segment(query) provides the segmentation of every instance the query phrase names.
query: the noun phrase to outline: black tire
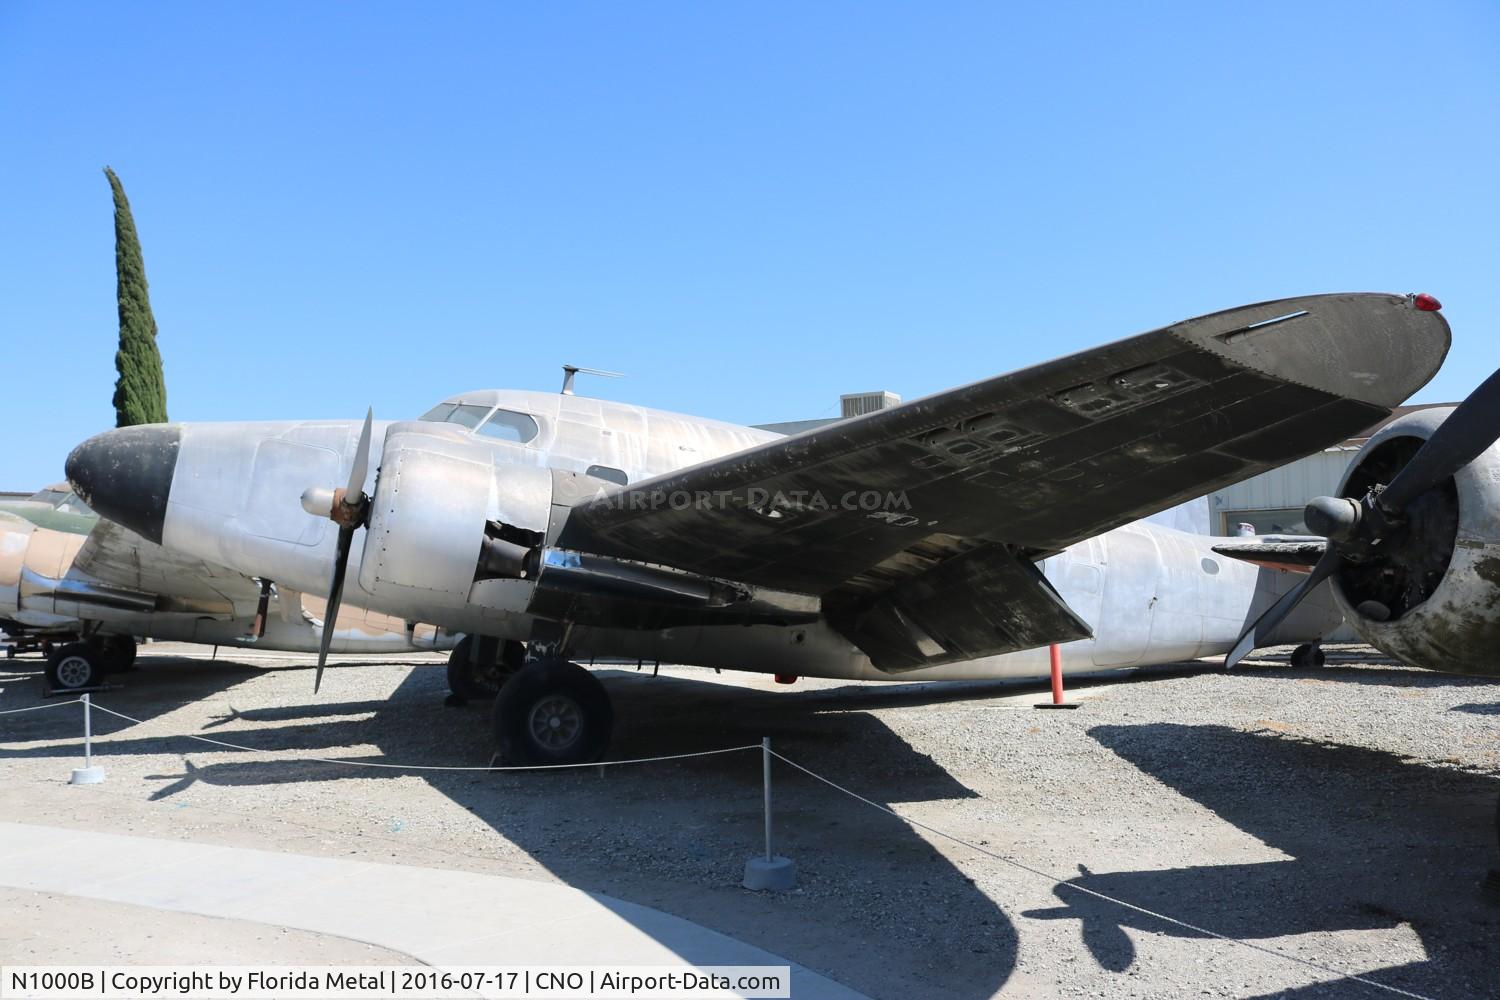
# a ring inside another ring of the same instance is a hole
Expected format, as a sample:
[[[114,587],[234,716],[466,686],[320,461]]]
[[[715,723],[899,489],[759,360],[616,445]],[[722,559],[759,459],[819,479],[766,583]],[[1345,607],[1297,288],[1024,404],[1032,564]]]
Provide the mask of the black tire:
[[[103,656],[104,666],[107,672],[121,672],[130,670],[134,665],[137,653],[137,642],[133,637],[126,635],[112,635],[104,638],[100,643],[100,649]]]
[[[508,673],[501,661],[501,641],[492,637],[478,636],[465,636],[458,642],[450,653],[447,666],[447,678],[450,691],[460,698],[467,700],[487,700],[496,696]]]
[[[576,664],[558,660],[541,660],[526,665],[506,682],[495,701],[492,718],[499,753],[509,763],[521,765],[589,763],[600,759],[609,747],[613,723],[613,708],[606,689],[592,673]]]
[[[100,651],[87,642],[75,642],[55,648],[48,658],[45,674],[48,685],[55,690],[77,690],[100,686],[105,670],[104,657]]]
[[[1301,669],[1314,669],[1323,667],[1325,663],[1325,657],[1323,652],[1317,644],[1303,644],[1296,647],[1290,657],[1291,666]]]

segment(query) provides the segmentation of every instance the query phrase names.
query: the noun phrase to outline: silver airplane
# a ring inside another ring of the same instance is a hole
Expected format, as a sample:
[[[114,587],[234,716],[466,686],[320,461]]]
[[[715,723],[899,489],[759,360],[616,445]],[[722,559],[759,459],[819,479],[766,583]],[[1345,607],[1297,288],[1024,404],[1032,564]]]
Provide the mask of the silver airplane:
[[[1272,594],[1259,570],[1215,558],[1206,541],[1130,522],[1332,444],[1380,420],[1436,372],[1451,342],[1447,323],[1424,295],[1342,294],[1280,300],[1220,312],[789,437],[705,419],[564,394],[498,390],[455,395],[416,421],[178,424],[120,428],[84,441],[67,459],[68,480],[97,511],[177,554],[291,587],[357,603],[473,636],[449,672],[459,693],[498,686],[491,717],[502,754],[521,764],[595,760],[607,750],[614,715],[605,689],[576,658],[646,659],[797,676],[900,680],[955,680],[1040,673],[1047,644],[1086,643],[1091,667],[1108,668],[1224,650]],[[1288,630],[1328,625],[1308,606]]]
[[[325,600],[319,595],[296,592],[176,555],[114,523],[97,517],[64,485],[37,492],[30,500],[0,504],[0,624],[13,648],[42,648],[46,653],[46,681],[55,691],[96,687],[108,673],[131,668],[137,654],[137,637],[297,652],[320,650],[329,631],[333,651],[368,654],[451,649],[458,638],[426,624],[410,623],[349,604],[341,606],[333,629],[326,628]]]

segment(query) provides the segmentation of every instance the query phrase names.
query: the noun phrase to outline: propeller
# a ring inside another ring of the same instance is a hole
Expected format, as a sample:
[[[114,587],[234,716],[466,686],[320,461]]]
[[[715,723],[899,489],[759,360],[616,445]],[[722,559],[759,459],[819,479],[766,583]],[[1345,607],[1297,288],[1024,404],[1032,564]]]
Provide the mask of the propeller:
[[[316,516],[325,516],[339,525],[333,570],[328,593],[314,687],[315,693],[319,691],[322,677],[334,632],[344,587],[348,562],[356,529],[367,524],[371,499],[362,490],[368,473],[373,417],[372,407],[368,412],[359,437],[347,486],[343,488],[312,487],[304,491],[301,500],[303,508]]]
[[[1363,498],[1317,497],[1305,507],[1304,520],[1310,530],[1327,538],[1326,550],[1307,577],[1278,600],[1244,631],[1224,663],[1230,669],[1260,645],[1310,592],[1339,569],[1343,562],[1359,560],[1407,525],[1406,511],[1414,501],[1450,478],[1500,438],[1500,370],[1495,371],[1448,415],[1387,486],[1375,485]]]

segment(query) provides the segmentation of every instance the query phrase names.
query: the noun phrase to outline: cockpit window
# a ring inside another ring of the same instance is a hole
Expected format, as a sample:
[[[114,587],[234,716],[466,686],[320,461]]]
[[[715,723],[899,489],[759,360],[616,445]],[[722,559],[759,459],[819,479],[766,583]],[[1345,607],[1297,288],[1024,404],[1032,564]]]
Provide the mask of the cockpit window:
[[[76,492],[69,492],[56,506],[57,510],[66,513],[80,515],[93,516],[93,511],[77,496]]]
[[[426,413],[420,419],[424,421],[454,423],[472,431],[490,411],[490,407],[485,405],[442,403]]]
[[[445,418],[446,422],[454,423],[472,430],[479,425],[490,410],[488,406],[468,404],[461,404],[456,406],[453,412]]]
[[[453,423],[491,438],[524,444],[536,438],[539,432],[539,427],[535,419],[524,413],[502,409],[495,410],[486,422],[485,417],[491,414],[491,406],[446,402],[435,407],[419,418],[424,421]]]
[[[531,441],[538,435],[539,429],[535,419],[526,414],[499,408],[483,426],[479,427],[479,433],[497,439],[523,444]]]
[[[71,514],[92,515],[91,509],[81,501],[75,492],[62,490],[55,487],[49,487],[30,496],[28,501],[46,504],[59,512]]]

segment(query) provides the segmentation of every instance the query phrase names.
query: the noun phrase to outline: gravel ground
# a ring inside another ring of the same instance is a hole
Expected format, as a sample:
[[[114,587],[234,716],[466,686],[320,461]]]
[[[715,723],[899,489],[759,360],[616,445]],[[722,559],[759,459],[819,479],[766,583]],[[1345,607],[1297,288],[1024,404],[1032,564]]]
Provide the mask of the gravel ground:
[[[1476,883],[1496,859],[1496,800],[1500,793],[1500,683],[1413,671],[1356,646],[1332,649],[1324,669],[1295,671],[1274,653],[1230,674],[1195,664],[1075,688],[1078,711],[1033,711],[1038,689],[1004,685],[865,685],[805,680],[786,688],[760,677],[688,668],[601,671],[617,705],[616,758],[687,752],[772,739],[776,750],[900,814],[1067,881],[1065,885],[910,826],[781,765],[776,786],[777,849],[799,862],[800,886],[790,894],[752,894],[738,887],[743,860],[760,849],[760,758],[755,752],[628,767],[545,774],[406,773],[311,762],[319,754],[373,762],[484,765],[490,754],[485,710],[444,708],[445,677],[435,658],[336,662],[315,698],[308,659],[225,652],[215,664],[191,647],[154,645],[100,702],[144,721],[95,720],[106,783],[77,788],[63,784],[79,753],[77,708],[0,717],[0,816],[24,821],[552,879],[662,908],[792,958],[874,997],[1351,997],[1393,995],[1349,978],[1351,974],[1431,997],[1500,996],[1500,910],[1479,900]],[[0,661],[0,709],[41,703],[36,661]],[[1335,971],[1324,971],[1189,930],[1084,894],[1078,885]],[[189,732],[256,748],[241,752],[171,737]],[[5,905],[0,928],[26,917]],[[137,962],[159,957],[143,943]]]

